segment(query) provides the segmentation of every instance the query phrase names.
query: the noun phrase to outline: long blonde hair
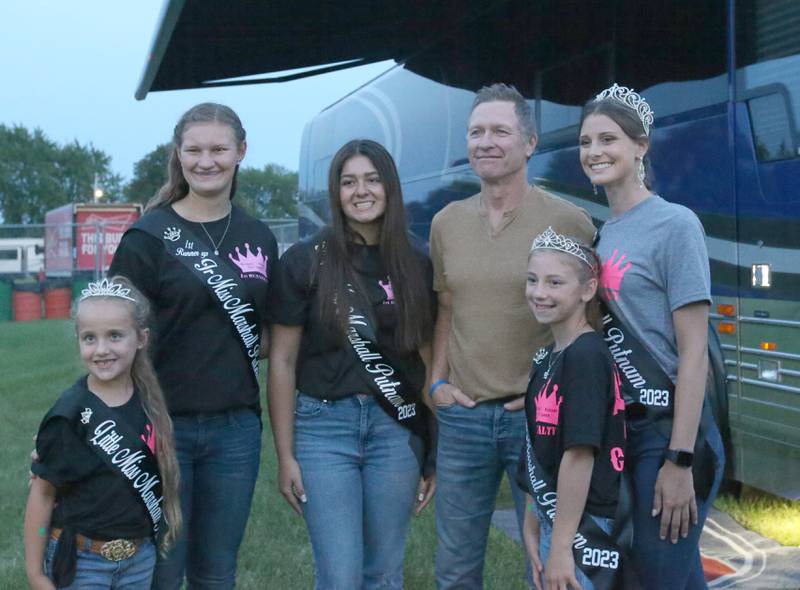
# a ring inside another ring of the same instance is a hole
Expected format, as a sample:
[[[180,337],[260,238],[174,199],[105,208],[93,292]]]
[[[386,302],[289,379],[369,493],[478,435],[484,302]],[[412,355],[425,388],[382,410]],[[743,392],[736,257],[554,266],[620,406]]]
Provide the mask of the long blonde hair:
[[[163,553],[174,544],[182,525],[182,518],[179,497],[179,468],[175,451],[173,425],[168,412],[163,392],[155,373],[148,350],[150,339],[147,339],[147,344],[136,351],[131,369],[131,376],[144,411],[156,434],[155,441],[155,452],[161,477],[163,495],[162,512],[167,525],[167,532],[162,536],[160,549]],[[117,275],[108,280],[129,289],[128,296],[132,298],[133,302],[117,297],[113,299],[126,305],[131,312],[134,327],[140,335],[150,324],[150,306],[146,297],[125,276]],[[75,307],[75,316],[79,306],[79,302]]]

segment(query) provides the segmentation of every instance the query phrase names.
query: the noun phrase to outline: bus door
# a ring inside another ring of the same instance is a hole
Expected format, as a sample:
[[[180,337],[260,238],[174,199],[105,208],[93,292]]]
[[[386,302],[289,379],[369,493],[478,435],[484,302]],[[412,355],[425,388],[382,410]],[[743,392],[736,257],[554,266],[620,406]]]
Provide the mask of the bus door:
[[[800,498],[800,479],[795,468],[800,460],[800,136],[798,132],[800,114],[800,3],[759,0],[737,1],[735,135],[739,293],[738,322],[740,395],[734,431],[737,467],[742,470],[743,480],[760,482],[759,487],[789,498]]]

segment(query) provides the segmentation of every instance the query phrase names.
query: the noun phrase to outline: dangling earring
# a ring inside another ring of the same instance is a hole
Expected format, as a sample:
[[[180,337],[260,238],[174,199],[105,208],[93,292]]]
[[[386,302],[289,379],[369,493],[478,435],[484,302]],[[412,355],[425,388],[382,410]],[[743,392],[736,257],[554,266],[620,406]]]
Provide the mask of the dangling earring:
[[[592,183],[592,187],[594,195],[597,196],[598,194],[597,185],[593,184]]]
[[[639,162],[637,173],[638,178],[639,182],[639,188],[644,188],[644,181],[646,177],[646,173],[643,161],[643,158],[637,158]]]

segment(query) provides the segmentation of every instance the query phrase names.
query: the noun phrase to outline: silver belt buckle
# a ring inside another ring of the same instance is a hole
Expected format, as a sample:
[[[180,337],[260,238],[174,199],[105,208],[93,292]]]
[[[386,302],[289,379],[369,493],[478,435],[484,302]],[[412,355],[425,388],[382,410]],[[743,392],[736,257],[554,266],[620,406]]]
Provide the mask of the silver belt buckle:
[[[125,539],[114,539],[103,544],[100,549],[100,555],[110,561],[121,561],[130,558],[136,553],[137,547],[132,541]]]

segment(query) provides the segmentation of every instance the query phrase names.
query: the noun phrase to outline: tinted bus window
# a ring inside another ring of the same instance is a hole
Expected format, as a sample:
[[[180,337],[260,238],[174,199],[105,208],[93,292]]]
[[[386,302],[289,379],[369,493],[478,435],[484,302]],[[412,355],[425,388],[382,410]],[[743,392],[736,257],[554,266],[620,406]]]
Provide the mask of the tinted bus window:
[[[739,0],[736,13],[737,31],[737,94],[739,99],[747,101],[754,143],[759,160],[766,162],[800,157],[800,138],[797,125],[800,120],[800,2],[789,0]]]

